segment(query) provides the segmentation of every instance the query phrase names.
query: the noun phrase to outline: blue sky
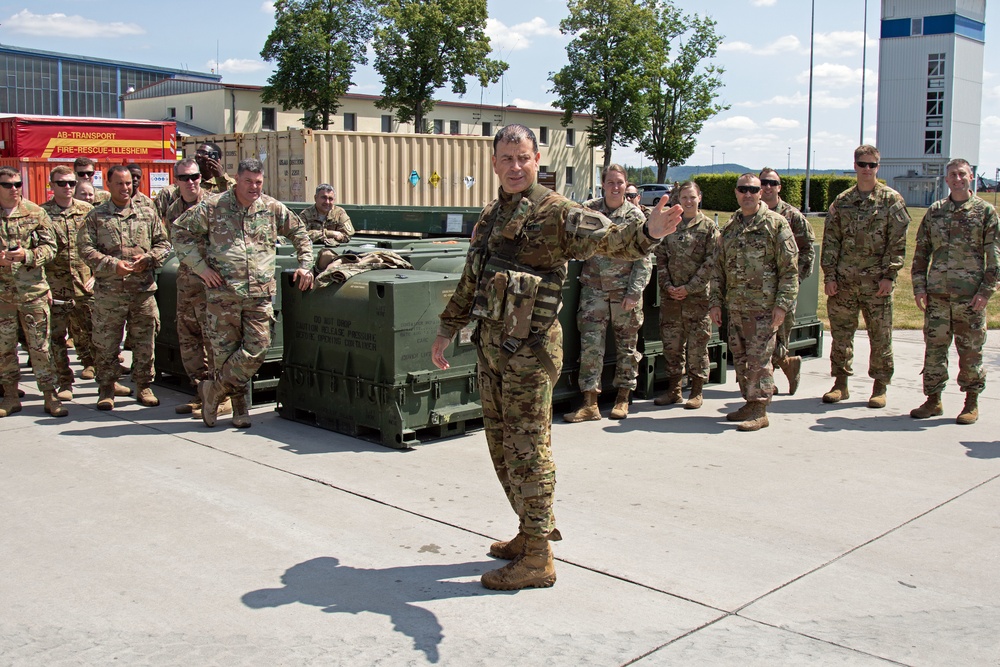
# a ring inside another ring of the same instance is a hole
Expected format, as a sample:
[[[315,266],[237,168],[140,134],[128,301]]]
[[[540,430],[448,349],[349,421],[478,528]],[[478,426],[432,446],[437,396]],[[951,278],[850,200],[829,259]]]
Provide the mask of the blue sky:
[[[273,24],[272,3],[257,0],[181,1],[158,3],[63,3],[35,0],[31,2],[0,2],[0,42],[11,45],[209,72],[218,65],[225,82],[263,85],[272,70],[258,55]],[[705,125],[690,164],[705,164],[728,162],[755,168],[765,165],[784,168],[790,160],[792,168],[805,167],[810,9],[808,0],[677,0],[676,5],[686,12],[707,13],[717,20],[719,34],[726,36],[716,62],[726,68],[722,98],[731,108]],[[816,4],[816,42],[813,127],[814,168],[848,169],[861,132],[861,88],[864,0],[820,0]],[[502,82],[482,90],[472,81],[464,101],[541,108],[553,102],[548,75],[565,65],[565,48],[570,38],[559,34],[558,23],[567,13],[565,0],[489,1],[489,27],[495,54],[511,65]],[[1000,165],[1000,46],[991,42],[996,0],[988,2],[981,169],[990,178]],[[880,0],[869,0],[864,131],[865,142],[875,141]],[[354,92],[378,94],[382,84],[371,66],[358,70]],[[613,160],[635,165],[649,162],[627,149],[615,149]],[[446,89],[439,99],[456,99]]]

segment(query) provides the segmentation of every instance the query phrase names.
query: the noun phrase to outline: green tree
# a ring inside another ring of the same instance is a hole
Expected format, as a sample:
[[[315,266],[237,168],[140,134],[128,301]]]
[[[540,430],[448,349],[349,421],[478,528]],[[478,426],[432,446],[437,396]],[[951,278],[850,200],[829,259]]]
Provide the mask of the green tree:
[[[629,182],[637,185],[649,183],[654,181],[655,175],[651,167],[646,166],[646,167],[639,168],[626,165],[627,178]]]
[[[375,31],[373,47],[376,55],[374,66],[383,79],[382,98],[374,104],[380,109],[392,110],[400,123],[413,122],[417,132],[425,131],[424,117],[434,108],[433,92],[450,84],[453,93],[463,95],[467,92],[467,77],[476,76],[482,86],[496,82],[509,66],[504,62],[488,58],[491,47],[485,32],[487,13],[486,0],[387,0],[380,10],[383,22]]]
[[[263,102],[280,104],[286,108],[300,108],[306,111],[305,126],[315,129],[329,129],[330,118],[340,106],[339,99],[350,89],[356,65],[367,63],[366,44],[372,36],[377,18],[373,0],[276,0],[275,5],[275,26],[269,35],[260,55],[268,62],[277,61],[277,67],[262,90]]]
[[[684,16],[667,0],[658,7],[657,34],[661,36],[658,45],[661,55],[650,60],[655,67],[650,74],[650,86],[645,95],[649,116],[649,130],[638,142],[638,149],[657,165],[656,183],[665,183],[670,167],[681,165],[694,153],[697,138],[705,121],[731,107],[717,102],[719,91],[723,84],[721,79],[724,69],[706,62],[715,57],[722,38],[715,33],[716,22],[710,18],[696,15]],[[670,44],[675,41],[680,42],[676,57],[669,60]]]
[[[560,22],[561,34],[574,36],[567,48],[568,64],[550,76],[557,99],[554,104],[565,112],[561,121],[564,126],[570,123],[575,113],[591,113],[594,119],[588,131],[588,146],[604,148],[604,166],[610,165],[613,145],[625,146],[642,137],[649,122],[644,94],[647,87],[648,60],[658,54],[652,46],[658,42],[654,30],[656,23],[655,0],[569,0],[569,16]]]

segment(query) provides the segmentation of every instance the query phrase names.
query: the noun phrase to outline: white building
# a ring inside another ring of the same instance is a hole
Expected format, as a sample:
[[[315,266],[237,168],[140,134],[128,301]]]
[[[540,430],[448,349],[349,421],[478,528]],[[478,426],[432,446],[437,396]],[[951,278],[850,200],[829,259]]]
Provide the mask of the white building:
[[[879,83],[877,125],[877,144],[881,154],[880,177],[903,195],[909,205],[926,206],[947,192],[943,182],[944,168],[949,159],[956,157],[967,159],[974,167],[978,166],[984,56],[986,0],[882,0],[879,60]]]

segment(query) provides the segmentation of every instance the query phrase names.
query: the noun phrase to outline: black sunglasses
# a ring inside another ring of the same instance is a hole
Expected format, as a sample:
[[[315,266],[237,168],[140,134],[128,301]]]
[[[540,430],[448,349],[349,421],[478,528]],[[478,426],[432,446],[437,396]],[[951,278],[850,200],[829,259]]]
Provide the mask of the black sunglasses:
[[[743,185],[741,186],[737,186],[737,191],[744,194],[749,193],[753,193],[755,194],[759,192],[761,188],[758,186],[751,186]]]
[[[778,187],[781,183],[780,180],[774,179],[761,179],[760,181],[762,186]]]
[[[865,168],[874,169],[879,166],[879,162],[870,162],[856,161],[856,165],[861,168]]]
[[[75,187],[78,181],[70,180],[61,180],[59,181],[52,181],[53,186],[71,187]]]
[[[639,193],[626,193],[625,196],[627,198],[635,198],[640,196]]]
[[[201,173],[195,173],[193,174],[184,174],[176,175],[176,178],[181,181],[190,182],[199,180],[201,177]]]
[[[81,178],[92,178],[96,172],[92,171],[84,171],[82,172],[76,172],[77,176]]]
[[[7,189],[13,189],[15,188],[20,189],[22,185],[22,181],[14,181],[12,182],[0,182],[0,187]]]

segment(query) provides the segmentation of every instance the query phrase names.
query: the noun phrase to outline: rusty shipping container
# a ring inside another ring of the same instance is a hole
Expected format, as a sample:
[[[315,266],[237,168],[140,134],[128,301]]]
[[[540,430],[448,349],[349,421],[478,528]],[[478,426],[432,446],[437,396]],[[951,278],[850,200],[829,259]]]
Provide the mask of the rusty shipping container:
[[[362,205],[460,207],[481,207],[496,196],[499,181],[492,169],[492,137],[294,130],[287,131],[183,137],[181,145],[185,156],[192,156],[198,144],[207,141],[217,143],[223,149],[225,168],[234,177],[239,160],[251,157],[262,158],[265,166],[265,193],[282,201],[312,201],[316,185],[328,183],[336,187],[338,202]]]

